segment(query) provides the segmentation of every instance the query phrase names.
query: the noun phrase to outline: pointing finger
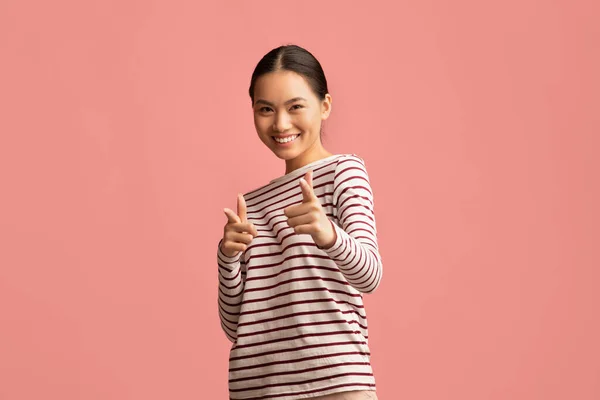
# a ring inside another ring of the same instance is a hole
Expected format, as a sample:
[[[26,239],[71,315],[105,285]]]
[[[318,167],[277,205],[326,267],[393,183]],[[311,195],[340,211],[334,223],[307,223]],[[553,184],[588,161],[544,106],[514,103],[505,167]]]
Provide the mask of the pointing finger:
[[[308,171],[303,178],[300,179],[300,184],[303,195],[303,203],[316,200],[318,198],[314,192],[312,185],[312,171]]]
[[[247,221],[247,215],[246,210],[247,212],[245,200],[243,196],[243,194],[239,193],[238,196],[237,208],[239,219],[240,217],[241,222],[246,223]]]

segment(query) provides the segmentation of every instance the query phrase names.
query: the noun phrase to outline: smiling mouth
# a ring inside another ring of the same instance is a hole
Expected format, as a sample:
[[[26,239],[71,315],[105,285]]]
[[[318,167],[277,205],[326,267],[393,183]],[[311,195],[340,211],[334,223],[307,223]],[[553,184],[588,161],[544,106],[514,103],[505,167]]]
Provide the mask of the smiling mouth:
[[[302,133],[297,133],[299,134],[292,135],[288,135],[284,137],[271,136],[276,143],[281,144],[285,144],[290,143],[296,140],[301,134]],[[277,138],[282,139],[287,139],[291,138],[291,137],[295,138],[291,140],[287,140],[283,142],[277,140]]]

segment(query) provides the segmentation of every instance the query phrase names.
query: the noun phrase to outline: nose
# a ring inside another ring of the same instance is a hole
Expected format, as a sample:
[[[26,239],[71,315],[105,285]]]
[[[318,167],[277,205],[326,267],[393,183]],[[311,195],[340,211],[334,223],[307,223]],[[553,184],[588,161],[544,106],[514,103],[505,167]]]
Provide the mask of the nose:
[[[280,113],[276,115],[275,120],[273,127],[274,132],[284,132],[292,127],[291,126],[289,115],[286,113]]]

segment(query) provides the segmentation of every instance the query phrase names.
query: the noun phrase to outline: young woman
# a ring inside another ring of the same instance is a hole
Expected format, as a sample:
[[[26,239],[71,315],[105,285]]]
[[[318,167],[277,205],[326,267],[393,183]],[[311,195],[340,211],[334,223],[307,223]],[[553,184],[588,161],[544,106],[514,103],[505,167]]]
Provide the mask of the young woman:
[[[285,161],[286,173],[259,188],[238,196],[237,213],[224,208],[228,220],[218,247],[219,294],[218,305],[222,328],[232,344],[229,361],[229,399],[301,399],[354,400],[377,399],[368,343],[367,321],[362,294],[373,292],[379,285],[382,274],[382,262],[378,249],[373,197],[364,161],[355,154],[332,154],[323,147],[321,139],[321,123],[330,115],[332,100],[321,64],[306,50],[294,44],[273,49],[262,58],[254,70],[249,91],[254,115],[254,124],[260,140],[279,158]]]

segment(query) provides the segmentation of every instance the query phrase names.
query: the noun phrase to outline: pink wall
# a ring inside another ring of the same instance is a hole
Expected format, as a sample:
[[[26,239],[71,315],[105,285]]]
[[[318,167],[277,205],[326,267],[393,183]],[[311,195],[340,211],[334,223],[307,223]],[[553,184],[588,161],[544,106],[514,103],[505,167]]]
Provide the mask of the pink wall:
[[[226,399],[228,342],[220,329],[216,306],[216,247],[226,221],[222,207],[235,208],[236,193],[254,188],[283,173],[285,167],[260,142],[254,129],[247,90],[252,70],[262,55],[279,44],[296,43],[311,50],[324,65],[333,98],[333,112],[325,127],[325,147],[334,153],[355,152],[366,160],[374,191],[384,275],[380,289],[366,297],[374,368],[381,400],[600,399],[599,247],[600,51],[599,5],[592,1],[457,1],[383,2],[350,6],[348,2],[36,1],[1,0],[0,15],[0,400]]]

